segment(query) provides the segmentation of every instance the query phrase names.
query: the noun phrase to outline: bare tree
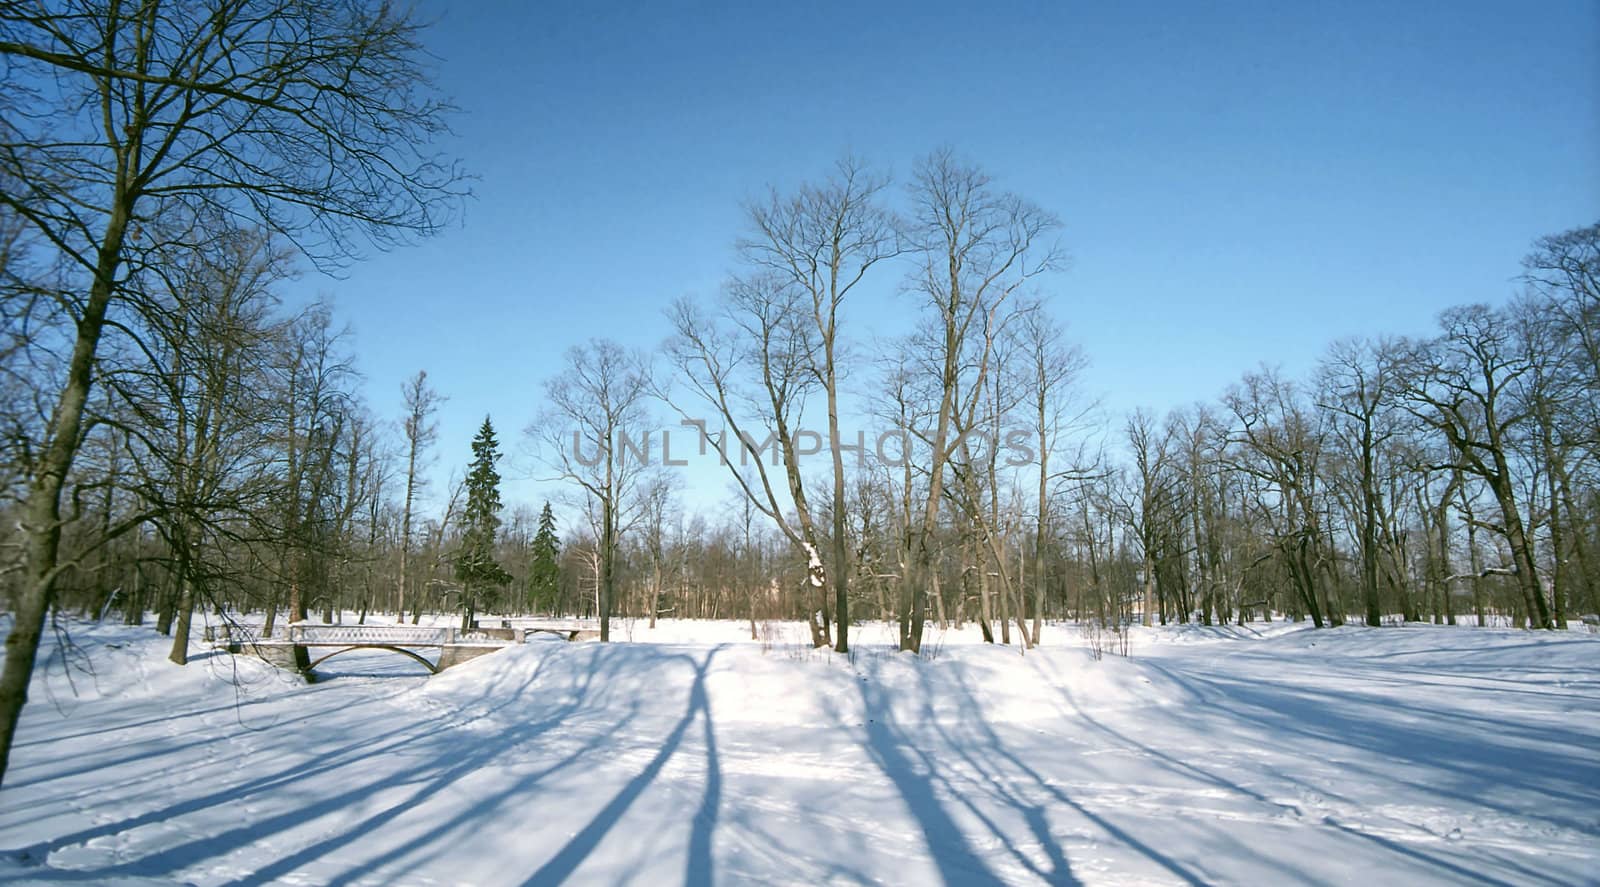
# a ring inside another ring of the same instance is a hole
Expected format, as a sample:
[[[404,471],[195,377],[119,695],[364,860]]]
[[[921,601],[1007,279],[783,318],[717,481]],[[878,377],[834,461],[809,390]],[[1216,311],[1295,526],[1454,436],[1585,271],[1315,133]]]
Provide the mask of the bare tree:
[[[1088,362],[1080,347],[1066,341],[1064,327],[1040,304],[1023,313],[1014,329],[1018,348],[1017,369],[1023,380],[1038,466],[1033,568],[1034,615],[1031,634],[1034,645],[1040,643],[1047,585],[1047,554],[1051,541],[1050,513],[1053,487],[1065,480],[1082,477],[1087,469],[1080,454],[1064,469],[1052,470],[1052,454],[1063,447],[1064,436],[1084,423],[1094,405],[1084,402],[1078,391],[1078,379]]]
[[[278,538],[281,583],[286,587],[287,618],[292,622],[305,620],[312,603],[325,599],[329,589],[329,561],[337,539],[338,448],[346,441],[355,407],[350,385],[357,377],[352,361],[344,346],[349,330],[335,327],[330,306],[320,302],[303,311],[286,326],[278,367],[278,402],[281,412],[278,438],[282,461],[283,489],[280,496]],[[269,605],[267,628],[271,629],[277,610],[277,597]]]
[[[672,523],[681,522],[682,518],[676,498],[676,489],[673,476],[664,472],[656,472],[650,476],[640,491],[639,520],[644,552],[648,562],[647,579],[642,597],[649,628],[655,628],[662,601],[665,576],[669,568],[668,557],[669,536],[668,531]]]
[[[1581,492],[1600,467],[1600,223],[1540,239],[1523,263],[1528,295],[1513,307],[1524,342],[1534,365],[1527,389],[1535,431],[1531,438],[1546,466],[1545,478],[1552,560],[1553,609],[1556,626],[1563,627],[1569,606],[1581,606],[1591,613],[1600,610],[1600,561],[1593,517],[1585,515]]]
[[[922,358],[925,353],[914,338],[892,343],[879,359],[879,372],[882,380],[875,406],[875,414],[894,431],[875,442],[876,454],[883,462],[884,478],[893,500],[891,525],[896,559],[895,585],[898,597],[891,613],[900,614],[911,595],[912,561],[916,555],[917,500],[925,485],[925,477],[919,477],[915,446],[915,429],[926,427],[930,406],[938,401],[932,394],[938,378]],[[930,590],[940,628],[947,624],[948,611],[936,575],[932,580]]]
[[[527,431],[539,446],[542,459],[559,477],[579,485],[597,520],[598,558],[597,602],[602,642],[610,640],[610,619],[615,600],[616,566],[619,538],[634,505],[637,483],[650,467],[650,435],[644,410],[652,389],[649,371],[643,358],[608,340],[592,340],[588,345],[571,347],[566,353],[566,369],[544,385],[550,408]]]
[[[1007,564],[1005,522],[1001,506],[1001,456],[1007,420],[1028,398],[1027,382],[1014,371],[1013,357],[1021,347],[1010,326],[1032,313],[1032,305],[1017,304],[1003,314],[984,317],[981,335],[973,336],[973,354],[967,361],[987,378],[985,383],[958,394],[959,406],[952,413],[957,442],[948,464],[959,485],[946,486],[947,495],[958,504],[969,523],[974,540],[982,540],[985,551],[968,566],[976,570],[985,637],[990,639],[989,577],[993,575],[999,583],[994,614],[1001,628],[1001,643],[1010,644],[1010,621],[1014,611],[1024,648],[1033,645],[1023,614],[1020,575],[1014,576]],[[1028,461],[1008,452],[1005,468],[1013,468]]]
[[[427,536],[426,550],[428,569],[427,589],[433,593],[426,600],[423,594],[413,594],[412,624],[418,624],[425,606],[442,608],[445,595],[442,590],[450,587],[449,582],[438,577],[441,568],[448,566],[449,561],[445,543],[461,518],[466,491],[466,475],[453,472],[447,485],[449,492],[438,522],[433,522]]]
[[[453,166],[421,152],[442,129],[446,106],[433,99],[421,62],[420,25],[387,3],[309,4],[293,0],[151,3],[88,0],[68,8],[42,3],[9,3],[0,8],[0,54],[8,68],[7,93],[29,82],[49,82],[51,90],[29,97],[33,114],[7,115],[0,129],[0,201],[49,241],[82,281],[79,295],[62,295],[55,310],[73,318],[73,339],[30,482],[24,517],[26,574],[0,680],[0,776],[24,702],[43,623],[60,572],[61,494],[78,448],[108,310],[120,291],[126,259],[155,233],[141,222],[172,215],[181,205],[255,223],[285,235],[320,260],[332,262],[351,253],[357,229],[381,244],[435,229],[461,178]]]
[[[1158,561],[1180,527],[1181,516],[1176,509],[1176,473],[1172,442],[1169,435],[1163,434],[1156,420],[1147,410],[1139,409],[1128,417],[1124,430],[1133,460],[1133,474],[1109,486],[1108,494],[1115,504],[1115,511],[1130,531],[1140,553],[1142,565],[1142,621],[1147,626],[1152,624],[1152,613],[1158,613],[1161,624],[1166,624],[1168,608],[1158,581]],[[1187,622],[1187,606],[1182,604],[1177,608]]]
[[[1549,548],[1550,600],[1553,626],[1564,629],[1573,595],[1588,581],[1586,523],[1576,502],[1572,480],[1600,452],[1600,445],[1592,437],[1595,386],[1593,373],[1584,371],[1586,352],[1580,337],[1571,335],[1565,319],[1546,298],[1526,297],[1515,300],[1507,309],[1517,347],[1526,358],[1529,371],[1515,382],[1516,399],[1527,408],[1526,429],[1512,437],[1511,446],[1519,455],[1514,461],[1529,466],[1521,496],[1530,511],[1530,534],[1536,547],[1540,522]]]
[[[1318,407],[1330,415],[1333,433],[1331,440],[1341,449],[1344,460],[1354,473],[1356,535],[1361,559],[1361,582],[1366,624],[1376,627],[1382,624],[1379,591],[1379,538],[1381,456],[1387,442],[1398,431],[1392,415],[1399,410],[1398,399],[1402,383],[1395,365],[1394,345],[1384,342],[1344,340],[1332,345],[1317,370]]]
[[[907,238],[921,260],[910,287],[926,299],[931,312],[938,408],[932,411],[934,426],[923,435],[928,454],[928,486],[913,533],[914,554],[910,561],[900,613],[900,647],[911,652],[920,651],[926,607],[926,584],[934,569],[932,539],[944,497],[945,473],[961,437],[953,431],[965,390],[982,391],[989,378],[986,348],[975,365],[970,364],[972,338],[997,325],[995,320],[1007,300],[1039,275],[1058,268],[1063,260],[1060,250],[1044,240],[1060,225],[1055,216],[1016,195],[998,191],[980,169],[957,159],[951,150],[940,150],[921,161],[914,170]]]
[[[177,583],[176,622],[170,659],[177,664],[186,664],[193,612],[218,570],[205,556],[222,538],[238,536],[240,519],[266,502],[273,484],[270,469],[270,402],[265,394],[276,333],[269,316],[274,298],[269,289],[286,273],[287,256],[260,233],[241,232],[220,238],[205,251],[184,250],[146,268],[156,291],[140,293],[138,301],[149,332],[141,349],[148,358],[139,367],[107,375],[108,385],[138,424],[123,424],[141,478],[140,497],[150,508],[153,522],[168,543],[172,573]]]
[[[717,316],[709,316],[689,301],[678,301],[670,311],[675,332],[665,349],[680,381],[695,399],[715,410],[724,427],[713,432],[681,405],[677,411],[700,431],[702,446],[712,442],[735,483],[784,536],[807,571],[807,582],[817,595],[816,603],[807,606],[807,621],[816,647],[830,643],[826,567],[822,559],[823,536],[801,472],[801,421],[808,398],[817,390],[815,326],[807,321],[800,292],[780,278],[767,274],[731,282]],[[755,438],[757,428],[766,429],[766,438]]]
[[[1585,359],[1572,364],[1573,371],[1583,376],[1591,392],[1600,394],[1600,223],[1538,239],[1534,251],[1523,260],[1524,278],[1532,293],[1548,302],[1549,309],[1564,334],[1570,337]],[[1596,425],[1595,441],[1600,441],[1600,425]]]
[[[1539,577],[1532,542],[1517,499],[1517,477],[1512,466],[1513,438],[1530,420],[1530,403],[1516,396],[1516,384],[1532,371],[1532,365],[1514,337],[1512,325],[1502,313],[1482,304],[1449,309],[1440,318],[1443,334],[1431,342],[1415,344],[1410,354],[1410,380],[1406,390],[1408,409],[1442,435],[1450,445],[1450,467],[1483,480],[1497,503],[1501,522],[1481,525],[1504,537],[1513,557],[1508,572],[1515,576],[1529,618],[1540,628],[1554,628]]]
[[[847,157],[837,162],[834,174],[820,185],[804,185],[791,198],[772,192],[766,202],[749,207],[752,233],[739,244],[746,261],[798,289],[804,296],[817,337],[810,369],[826,398],[829,449],[832,461],[831,544],[822,579],[833,587],[837,628],[835,647],[841,653],[848,651],[849,595],[846,483],[839,419],[839,381],[841,374],[840,310],[846,298],[876,264],[899,253],[895,220],[877,200],[888,179],[874,175],[858,160]]]
[[[444,398],[427,383],[427,374],[425,369],[401,385],[406,411],[402,424],[407,450],[406,484],[403,501],[400,543],[397,611],[399,620],[404,622],[412,530],[413,505],[415,494],[426,482],[418,477],[419,460],[426,458],[426,451],[437,438],[437,424],[432,418]]]
[[[1273,540],[1293,585],[1316,627],[1323,627],[1325,614],[1336,625],[1343,623],[1343,610],[1326,599],[1328,588],[1324,579],[1329,557],[1325,538],[1323,490],[1327,429],[1320,424],[1321,415],[1309,409],[1297,386],[1272,369],[1246,374],[1241,383],[1230,390],[1224,399],[1237,420],[1232,440],[1236,447],[1232,468],[1254,479],[1258,511],[1272,529]]]

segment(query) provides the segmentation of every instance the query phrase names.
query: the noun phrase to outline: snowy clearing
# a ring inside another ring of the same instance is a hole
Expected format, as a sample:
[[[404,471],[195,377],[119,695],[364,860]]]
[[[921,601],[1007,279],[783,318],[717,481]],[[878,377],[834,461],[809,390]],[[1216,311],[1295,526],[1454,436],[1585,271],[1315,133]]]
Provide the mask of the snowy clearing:
[[[1133,657],[1094,659],[1075,627],[1047,628],[1046,647],[1023,656],[952,632],[917,661],[888,651],[889,628],[864,626],[851,659],[797,645],[798,624],[773,643],[750,642],[746,625],[666,623],[653,631],[634,624],[614,645],[538,640],[427,677],[399,655],[370,650],[327,662],[325,680],[310,687],[251,658],[205,653],[185,669],[165,662],[166,639],[146,629],[74,625],[79,652],[68,670],[58,647],[36,678],[0,804],[0,881],[39,883],[555,884],[784,883],[1276,883],[1600,884],[1600,639],[1581,634],[1423,627],[1310,631],[1299,625],[1135,630]]]

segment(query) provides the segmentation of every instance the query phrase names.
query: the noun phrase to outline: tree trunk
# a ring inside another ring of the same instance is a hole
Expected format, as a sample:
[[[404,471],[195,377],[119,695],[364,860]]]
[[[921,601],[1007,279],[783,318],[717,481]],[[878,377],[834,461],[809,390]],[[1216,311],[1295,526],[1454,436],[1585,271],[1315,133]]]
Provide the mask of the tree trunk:
[[[1525,603],[1528,616],[1537,628],[1554,628],[1544,597],[1530,543],[1509,482],[1509,471],[1503,453],[1496,451],[1495,458],[1499,475],[1491,485],[1500,505],[1505,528],[1505,534],[1512,553],[1516,581]]]
[[[1151,612],[1157,603],[1153,559],[1148,555],[1149,549],[1147,542],[1146,547],[1146,555],[1143,560],[1144,582],[1143,624],[1147,627],[1152,626]],[[1160,622],[1162,626],[1166,624],[1164,608],[1160,615]]]
[[[180,577],[188,570],[185,564],[180,573],[176,625],[169,660],[179,665],[186,665],[194,606],[193,587],[191,582]]]
[[[834,338],[830,329],[825,337],[825,359],[827,406],[833,468],[832,536],[831,545],[831,577],[834,588],[834,611],[837,625],[835,651],[841,653],[848,653],[849,614],[846,509],[845,479],[839,426],[836,384],[834,373]]]
[[[660,601],[662,572],[659,558],[653,558],[649,599],[648,628],[655,629],[657,622],[657,615]]]
[[[191,553],[193,549],[187,519],[181,515],[174,521],[173,534],[175,544],[176,624],[169,659],[178,665],[186,665],[193,611],[195,605],[192,575]],[[191,496],[185,495],[186,500],[192,501]]]
[[[275,583],[270,587],[263,630],[263,637],[271,637],[275,627],[279,604],[279,600],[277,587]]]
[[[131,626],[142,625],[144,613],[144,585],[142,564],[136,559],[133,565],[134,574],[132,590],[126,599],[124,615],[124,624]],[[134,556],[137,558],[137,549]]]
[[[411,538],[411,525],[416,469],[416,462],[418,445],[414,431],[408,449],[407,476],[406,488],[403,506],[398,586],[397,620],[404,624],[406,612],[406,597],[409,563],[409,549]]]
[[[1595,584],[1589,554],[1591,544],[1585,533],[1583,520],[1574,504],[1569,479],[1564,471],[1560,483],[1561,502],[1567,518],[1571,536],[1569,546],[1577,563],[1578,591],[1586,594],[1574,593],[1568,597],[1569,605],[1575,602],[1578,607],[1588,607],[1579,612],[1595,612],[1597,605],[1595,598]]]
[[[1450,563],[1450,537],[1447,507],[1448,498],[1442,499],[1436,518],[1440,546],[1439,563],[1440,577],[1439,586],[1440,602],[1447,624],[1456,624],[1449,576],[1454,575]],[[1473,559],[1474,587],[1478,581],[1475,552]],[[1474,547],[1471,526],[1469,523],[1469,547]]]
[[[16,613],[13,627],[5,642],[5,663],[0,672],[0,783],[5,775],[16,727],[24,706],[46,615],[53,601],[61,535],[60,497],[79,445],[84,411],[91,389],[95,357],[121,259],[123,241],[131,207],[119,189],[98,255],[96,274],[77,331],[65,383],[52,415],[48,436],[24,505],[24,579],[15,596]]]
[[[1376,506],[1377,492],[1372,488],[1374,471],[1370,426],[1368,422],[1366,436],[1363,442],[1363,472],[1362,493],[1363,497],[1362,552],[1362,581],[1367,625],[1377,627],[1381,625],[1381,608],[1379,596],[1379,582],[1377,529],[1378,519]]]
[[[600,626],[600,641],[604,643],[610,641],[610,620],[613,590],[613,567],[615,536],[615,503],[610,500],[602,501],[602,531],[600,559],[600,578],[597,602],[597,607]],[[613,489],[608,478],[607,489]]]
[[[1007,645],[1011,644],[1010,620],[1011,619],[1008,583],[1001,579],[999,588],[995,595],[997,606],[996,616],[1001,626],[1001,643]]]
[[[1566,611],[1566,581],[1569,573],[1563,521],[1560,508],[1559,476],[1562,472],[1559,454],[1549,439],[1549,429],[1545,429],[1546,442],[1549,532],[1552,561],[1552,627],[1564,630],[1567,624]]]
[[[170,636],[175,616],[177,599],[176,584],[177,580],[173,576],[169,569],[167,575],[168,582],[161,583],[157,607],[156,631],[165,636]]]

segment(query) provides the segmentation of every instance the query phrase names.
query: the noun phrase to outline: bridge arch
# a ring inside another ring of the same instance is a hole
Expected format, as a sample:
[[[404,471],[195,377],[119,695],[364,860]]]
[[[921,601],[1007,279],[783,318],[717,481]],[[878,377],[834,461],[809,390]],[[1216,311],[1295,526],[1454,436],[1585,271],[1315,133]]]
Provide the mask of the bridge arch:
[[[438,669],[435,663],[428,660],[420,654],[405,648],[389,644],[368,643],[356,644],[339,648],[312,661],[305,667],[308,671],[325,661],[341,654],[360,649],[377,649],[386,650],[401,654],[416,661],[425,667],[430,675],[437,673]]]

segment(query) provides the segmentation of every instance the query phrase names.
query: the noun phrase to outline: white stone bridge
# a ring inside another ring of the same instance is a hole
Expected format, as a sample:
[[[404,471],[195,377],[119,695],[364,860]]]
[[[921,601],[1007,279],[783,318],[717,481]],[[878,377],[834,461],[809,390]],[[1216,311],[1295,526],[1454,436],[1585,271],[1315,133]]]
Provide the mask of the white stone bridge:
[[[414,659],[432,674],[469,660],[525,641],[526,631],[519,627],[480,628],[464,631],[454,627],[433,627],[398,625],[353,625],[293,623],[278,637],[265,637],[260,625],[229,623],[206,629],[207,639],[231,652],[249,652],[279,666],[308,676],[317,665],[351,650],[366,649],[386,650]],[[432,650],[438,651],[432,660],[422,654]]]

